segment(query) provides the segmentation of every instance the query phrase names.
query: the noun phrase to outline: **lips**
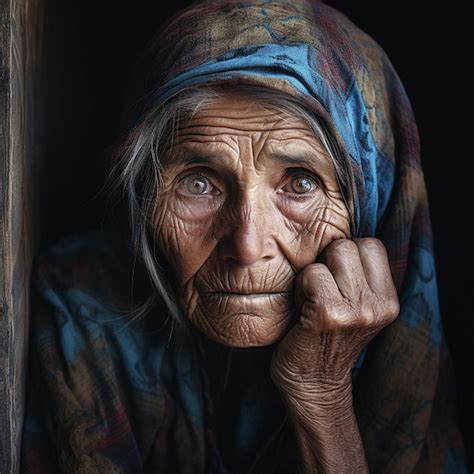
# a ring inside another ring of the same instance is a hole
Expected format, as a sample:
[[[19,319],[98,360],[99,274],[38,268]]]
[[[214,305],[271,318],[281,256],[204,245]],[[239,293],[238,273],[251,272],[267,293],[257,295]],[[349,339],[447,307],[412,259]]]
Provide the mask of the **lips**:
[[[283,294],[290,293],[287,291],[272,291],[264,292],[266,291],[250,292],[242,292],[222,291],[214,291],[210,293],[226,294],[227,295],[243,296],[260,295]]]
[[[260,292],[245,292],[247,293],[237,292],[216,291],[212,292],[209,292],[210,295],[219,297],[238,298],[252,299],[255,298],[271,297],[286,296],[291,292],[287,291],[282,291]]]

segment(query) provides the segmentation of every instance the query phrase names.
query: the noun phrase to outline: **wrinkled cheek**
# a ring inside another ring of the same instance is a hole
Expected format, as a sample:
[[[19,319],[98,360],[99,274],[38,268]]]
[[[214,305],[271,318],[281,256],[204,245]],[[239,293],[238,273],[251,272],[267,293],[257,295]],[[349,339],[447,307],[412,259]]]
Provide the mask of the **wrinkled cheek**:
[[[196,222],[192,220],[183,218],[177,214],[172,206],[165,206],[162,212],[164,215],[159,219],[160,227],[156,229],[156,241],[163,255],[169,264],[176,269],[177,276],[179,281],[184,282],[188,281],[199,269],[204,263],[212,252],[215,245],[208,237],[209,233],[209,221],[205,222]]]
[[[329,243],[337,239],[350,237],[350,229],[348,213],[342,213],[329,204],[323,207],[318,207],[317,211],[304,222],[293,226],[295,230],[289,245],[282,244],[282,248],[286,248],[286,257],[297,272],[306,266],[315,262],[318,256]]]
[[[330,224],[324,222],[321,225],[316,236],[315,240],[319,243],[315,258],[333,241],[337,239],[346,238],[350,236],[349,228],[345,229],[338,225]]]

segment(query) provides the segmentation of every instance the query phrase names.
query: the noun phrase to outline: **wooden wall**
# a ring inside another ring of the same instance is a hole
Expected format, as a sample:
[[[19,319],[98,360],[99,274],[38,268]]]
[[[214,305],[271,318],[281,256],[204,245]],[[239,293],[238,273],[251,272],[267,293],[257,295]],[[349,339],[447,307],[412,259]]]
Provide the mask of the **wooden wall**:
[[[34,196],[36,184],[33,177],[35,155],[34,150],[34,140],[32,88],[38,58],[40,30],[38,0],[0,0],[0,474],[18,473],[18,467],[23,411],[28,332],[29,282],[32,256],[37,244],[37,216]]]

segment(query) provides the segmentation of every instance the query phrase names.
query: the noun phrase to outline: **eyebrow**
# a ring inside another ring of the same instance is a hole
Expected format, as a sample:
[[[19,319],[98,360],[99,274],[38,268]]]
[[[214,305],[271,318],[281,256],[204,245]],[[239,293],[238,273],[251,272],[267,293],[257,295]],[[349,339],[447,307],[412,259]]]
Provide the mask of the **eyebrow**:
[[[272,160],[277,161],[281,163],[296,164],[305,164],[309,166],[313,166],[318,163],[322,163],[321,162],[323,158],[315,154],[311,153],[306,153],[295,156],[283,154],[270,154],[269,157]]]
[[[178,161],[178,163],[183,164],[211,163],[217,163],[225,161],[225,158],[221,155],[210,154],[202,155],[194,152],[191,154],[184,154]]]

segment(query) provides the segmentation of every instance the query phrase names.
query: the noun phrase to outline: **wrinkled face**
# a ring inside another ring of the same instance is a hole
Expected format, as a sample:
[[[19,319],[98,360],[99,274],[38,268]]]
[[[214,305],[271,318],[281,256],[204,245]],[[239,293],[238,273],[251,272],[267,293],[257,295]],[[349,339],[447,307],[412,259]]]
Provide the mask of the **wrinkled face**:
[[[155,223],[157,243],[176,272],[180,302],[185,313],[195,326],[215,341],[234,347],[264,346],[275,342],[285,334],[294,321],[295,313],[293,291],[295,277],[302,268],[311,263],[331,240],[350,237],[349,215],[337,185],[335,168],[328,154],[302,119],[282,114],[242,97],[229,95],[204,108],[180,129],[178,142],[164,160],[163,183],[159,196]]]

